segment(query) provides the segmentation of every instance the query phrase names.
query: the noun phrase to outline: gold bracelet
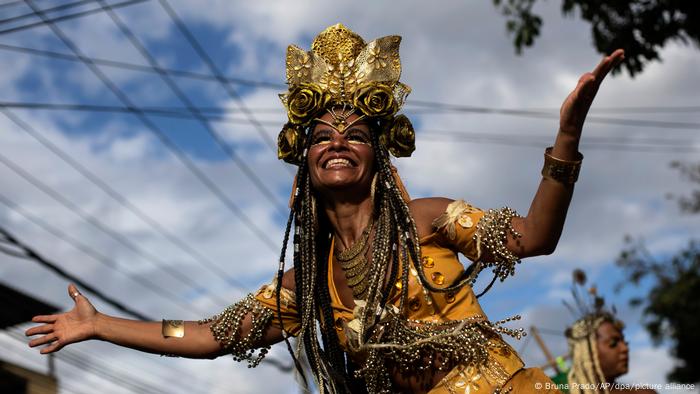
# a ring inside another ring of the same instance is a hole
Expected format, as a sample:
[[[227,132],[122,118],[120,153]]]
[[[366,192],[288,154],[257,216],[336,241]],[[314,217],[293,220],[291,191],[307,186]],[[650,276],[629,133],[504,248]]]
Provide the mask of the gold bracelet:
[[[185,328],[183,320],[170,320],[162,319],[162,335],[164,338],[173,337],[182,338],[185,334]]]
[[[572,185],[577,181],[579,174],[583,157],[583,155],[579,152],[575,161],[568,161],[559,159],[552,156],[551,153],[554,147],[549,147],[545,150],[544,157],[544,163],[541,174],[544,177],[566,185]]]

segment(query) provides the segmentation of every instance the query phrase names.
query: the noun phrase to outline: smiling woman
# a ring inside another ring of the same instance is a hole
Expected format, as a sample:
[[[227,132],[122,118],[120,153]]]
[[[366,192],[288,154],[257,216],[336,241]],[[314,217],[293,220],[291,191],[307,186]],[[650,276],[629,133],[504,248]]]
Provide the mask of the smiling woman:
[[[561,108],[560,129],[553,147],[546,150],[543,177],[527,216],[521,217],[509,208],[484,211],[465,202],[441,198],[410,199],[388,155],[409,157],[415,148],[414,129],[406,115],[398,115],[411,88],[400,82],[399,36],[388,36],[366,43],[360,36],[339,24],[328,28],[315,38],[310,52],[290,45],[286,60],[289,90],[280,96],[289,118],[278,137],[278,158],[298,166],[278,271],[271,283],[212,317],[198,322],[166,321],[160,323],[123,320],[98,313],[73,285],[68,290],[77,307],[65,314],[34,317],[42,325],[29,329],[26,335],[39,335],[29,346],[47,345],[41,353],[55,352],[67,344],[95,338],[149,352],[198,358],[213,357],[229,353],[256,366],[272,344],[285,340],[295,362],[303,351],[320,392],[418,393],[535,392],[553,386],[539,369],[528,369],[501,336],[521,337],[522,331],[502,326],[512,318],[491,323],[481,308],[471,287],[480,272],[491,267],[495,279],[504,280],[514,274],[516,264],[524,257],[553,252],[560,235],[582,159],[577,149],[583,122],[600,83],[611,68],[624,56],[620,50],[605,58],[593,72],[584,74]],[[290,236],[293,241],[293,268],[285,269],[287,246]],[[294,350],[288,340],[289,335],[299,336],[301,346]],[[457,258],[460,252],[473,262],[464,268]]]

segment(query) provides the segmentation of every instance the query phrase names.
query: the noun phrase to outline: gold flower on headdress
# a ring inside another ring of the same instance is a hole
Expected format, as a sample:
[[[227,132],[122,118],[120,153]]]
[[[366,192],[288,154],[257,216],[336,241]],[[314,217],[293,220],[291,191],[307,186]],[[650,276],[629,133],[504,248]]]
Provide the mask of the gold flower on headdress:
[[[397,112],[398,106],[394,98],[393,89],[389,86],[385,84],[376,82],[369,82],[358,87],[355,93],[353,105],[369,117],[385,117],[390,116]]]
[[[406,116],[402,114],[394,118],[387,133],[384,137],[384,142],[391,154],[397,157],[409,157],[415,149],[415,133],[412,125],[410,121]]]
[[[301,84],[293,88],[286,98],[287,102],[288,116],[289,120],[292,124],[303,125],[307,125],[314,117],[318,112],[325,108],[329,98],[316,84]]]
[[[287,123],[280,132],[278,136],[278,158],[292,164],[299,164],[301,161],[301,155],[304,136],[303,134],[303,130],[300,130],[299,126]]]

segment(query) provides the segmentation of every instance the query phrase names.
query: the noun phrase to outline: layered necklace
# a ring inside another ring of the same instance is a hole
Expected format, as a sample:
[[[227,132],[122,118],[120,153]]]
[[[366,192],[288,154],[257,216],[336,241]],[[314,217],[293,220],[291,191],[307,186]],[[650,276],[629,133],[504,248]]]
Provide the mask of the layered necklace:
[[[341,266],[344,272],[348,285],[352,291],[354,299],[359,300],[364,300],[367,294],[369,285],[368,274],[370,268],[370,264],[366,257],[369,244],[368,240],[373,226],[373,221],[370,217],[370,221],[359,238],[348,248],[340,252],[334,252],[334,256]]]

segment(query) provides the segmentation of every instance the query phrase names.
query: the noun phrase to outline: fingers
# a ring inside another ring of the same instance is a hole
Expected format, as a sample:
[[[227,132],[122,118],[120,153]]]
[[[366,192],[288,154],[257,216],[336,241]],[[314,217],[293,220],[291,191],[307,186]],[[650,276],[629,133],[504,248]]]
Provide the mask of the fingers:
[[[75,285],[71,283],[68,287],[68,293],[71,298],[75,301],[81,294]]]
[[[25,335],[27,336],[31,336],[39,334],[45,334],[49,333],[53,331],[54,327],[52,324],[47,324],[45,325],[44,325],[33,327],[25,331]]]
[[[34,322],[41,323],[54,323],[56,320],[58,316],[56,315],[37,315],[32,318],[33,323]]]
[[[608,56],[604,57],[594,70],[593,69],[592,73],[600,82],[609,72],[609,71],[622,61],[624,58],[624,49],[618,49]]]
[[[29,342],[29,347],[34,347],[42,345],[56,341],[58,339],[56,335],[54,333],[50,333],[46,335],[44,335]]]
[[[46,354],[54,352],[60,350],[63,346],[57,341],[54,342],[50,345],[45,347],[40,350],[40,354]]]

